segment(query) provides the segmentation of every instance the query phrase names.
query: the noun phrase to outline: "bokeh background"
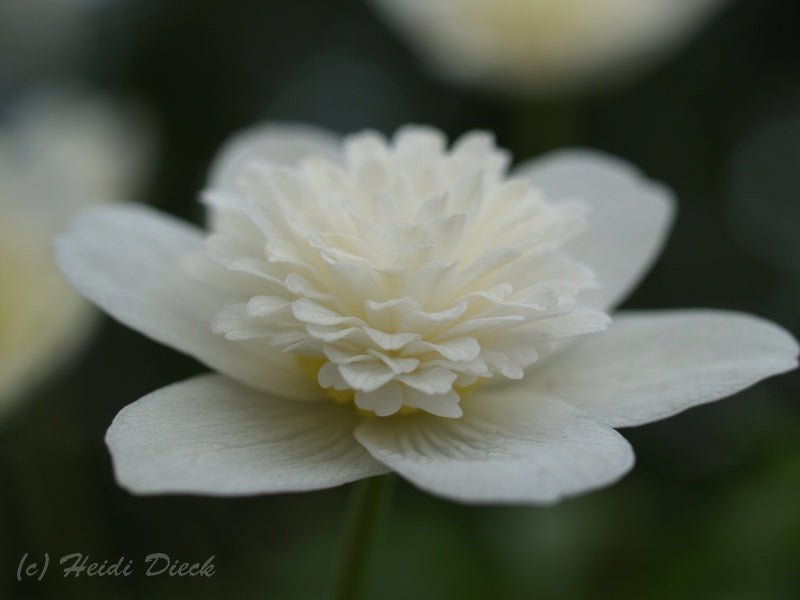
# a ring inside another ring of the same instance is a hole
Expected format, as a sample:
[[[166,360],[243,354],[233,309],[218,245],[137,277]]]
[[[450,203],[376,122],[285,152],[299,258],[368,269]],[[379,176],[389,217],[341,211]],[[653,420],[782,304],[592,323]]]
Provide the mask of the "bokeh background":
[[[406,122],[431,123],[453,136],[473,128],[489,129],[522,160],[561,144],[588,145],[622,156],[676,190],[680,211],[665,252],[626,308],[717,307],[749,311],[777,321],[800,337],[800,5],[794,0],[741,0],[731,2],[692,39],[641,76],[568,96],[512,97],[440,81],[371,6],[358,0],[241,0],[236,2],[136,0],[3,0],[0,10],[0,123],[5,123],[32,90],[66,82],[135,107],[147,123],[149,164],[137,199],[198,223],[203,217],[197,198],[214,152],[231,132],[263,119],[311,122],[344,132],[370,127],[389,133]],[[638,453],[636,469],[616,486],[549,508],[464,507],[432,498],[400,482],[371,560],[366,589],[369,598],[683,598],[790,599],[800,594],[800,376],[789,373],[728,399],[646,427],[624,431]],[[184,496],[138,498],[115,486],[102,436],[119,409],[152,390],[203,371],[202,366],[105,318],[57,370],[44,373],[0,420],[0,596],[12,598],[325,598],[333,586],[348,490],[225,500]],[[52,560],[76,551],[96,559],[141,558],[156,551],[194,563],[215,555],[216,574],[210,579],[144,577],[63,579],[53,567],[43,581],[15,581],[21,555],[42,558],[46,551]]]

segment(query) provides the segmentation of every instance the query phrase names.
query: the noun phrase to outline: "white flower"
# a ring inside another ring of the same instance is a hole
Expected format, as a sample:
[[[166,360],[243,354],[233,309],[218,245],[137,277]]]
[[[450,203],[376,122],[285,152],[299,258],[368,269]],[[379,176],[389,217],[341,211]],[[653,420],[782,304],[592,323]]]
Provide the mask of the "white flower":
[[[510,179],[505,172],[509,157],[484,133],[466,134],[449,149],[438,130],[416,127],[402,128],[391,142],[369,131],[339,141],[334,135],[310,128],[272,125],[236,137],[222,152],[203,198],[208,206],[210,234],[142,207],[102,208],[82,214],[57,244],[59,263],[72,285],[119,320],[202,361],[218,371],[161,389],[122,410],[106,435],[120,484],[138,493],[184,492],[229,495],[321,489],[392,470],[431,493],[462,501],[546,503],[610,483],[632,467],[633,451],[613,427],[639,425],[736,392],[763,378],[796,367],[797,343],[775,324],[744,314],[704,310],[618,314],[610,325],[604,312],[621,300],[651,262],[666,233],[671,218],[671,194],[620,161],[590,151],[564,151],[518,167]]]
[[[443,76],[465,83],[477,84],[514,93],[561,93],[578,91],[597,83],[617,80],[654,62],[692,34],[723,4],[725,0],[491,0],[372,0],[382,13],[400,30]]]
[[[131,199],[143,165],[143,140],[140,127],[115,107],[74,88],[59,88],[32,92],[22,98],[6,118],[0,133],[0,414],[4,414],[33,386],[44,380],[57,366],[69,358],[91,328],[94,310],[67,286],[57,268],[52,253],[52,237],[63,228],[68,218],[77,210],[88,205],[113,199]]]

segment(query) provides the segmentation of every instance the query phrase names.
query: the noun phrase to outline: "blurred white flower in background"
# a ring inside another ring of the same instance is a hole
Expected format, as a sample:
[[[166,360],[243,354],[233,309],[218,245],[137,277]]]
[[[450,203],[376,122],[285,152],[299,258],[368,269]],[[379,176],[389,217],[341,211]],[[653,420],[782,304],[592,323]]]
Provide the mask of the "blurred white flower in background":
[[[433,128],[405,127],[391,141],[371,131],[344,138],[308,127],[271,125],[238,136],[221,151],[206,194],[210,234],[143,206],[103,207],[81,213],[57,243],[59,264],[74,287],[123,323],[196,357],[217,371],[160,389],[120,411],[107,435],[118,481],[133,492],[231,495],[321,489],[392,470],[429,492],[464,502],[546,503],[612,483],[634,464],[631,446],[614,428],[640,425],[722,397],[797,366],[798,342],[776,324],[745,314],[714,310],[672,310],[606,315],[637,283],[659,251],[672,219],[672,193],[621,161],[592,151],[563,151],[520,165],[508,176],[509,157],[486,132],[466,133],[449,148],[443,135]]]
[[[76,210],[98,202],[134,199],[145,174],[151,140],[141,115],[92,96],[75,86],[35,90],[22,96],[0,121],[0,416],[11,409],[16,401],[51,374],[58,365],[69,359],[90,329],[95,311],[64,282],[55,264],[51,240]]]
[[[613,84],[652,64],[676,48],[713,16],[724,0],[372,0],[379,10],[399,29],[442,76],[459,82],[497,89],[514,94],[576,94],[593,85]]]

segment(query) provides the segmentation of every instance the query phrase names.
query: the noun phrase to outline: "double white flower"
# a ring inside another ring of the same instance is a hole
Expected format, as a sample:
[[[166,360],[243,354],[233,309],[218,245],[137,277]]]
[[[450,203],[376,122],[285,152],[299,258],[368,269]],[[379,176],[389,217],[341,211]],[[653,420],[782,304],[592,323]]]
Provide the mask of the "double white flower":
[[[390,471],[435,494],[462,501],[546,503],[613,482],[633,465],[632,448],[613,428],[642,424],[736,392],[763,378],[795,367],[798,348],[792,336],[773,324],[748,315],[708,310],[605,315],[642,275],[662,243],[671,219],[671,194],[619,161],[588,151],[564,151],[521,166],[507,176],[508,157],[486,133],[467,133],[449,149],[440,131],[408,126],[389,141],[370,131],[343,139],[312,128],[272,125],[242,135],[229,142],[213,169],[206,200],[211,234],[139,206],[99,209],[82,214],[57,243],[59,263],[72,285],[119,320],[164,343],[187,352],[218,371],[161,389],[120,411],[107,435],[119,483],[138,493],[187,492],[227,495],[319,489]]]

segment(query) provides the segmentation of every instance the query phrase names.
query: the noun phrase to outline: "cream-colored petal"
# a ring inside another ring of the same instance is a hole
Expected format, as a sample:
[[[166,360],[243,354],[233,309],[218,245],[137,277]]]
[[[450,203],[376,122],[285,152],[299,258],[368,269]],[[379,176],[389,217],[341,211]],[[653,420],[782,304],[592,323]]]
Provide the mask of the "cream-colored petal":
[[[216,314],[226,303],[221,294],[190,279],[180,267],[182,258],[202,248],[201,233],[190,225],[142,206],[119,206],[93,209],[81,214],[73,220],[69,229],[57,239],[56,246],[58,263],[67,280],[82,294],[121,322],[160,342],[187,353],[215,369],[243,382],[286,397],[315,398],[319,394],[316,385],[299,367],[294,358],[259,342],[230,341],[212,332],[212,323]]]
[[[614,306],[623,300],[645,274],[661,250],[672,221],[674,202],[671,191],[659,183],[649,180],[634,167],[619,159],[592,150],[573,149],[558,151],[521,164],[515,171],[516,175],[524,176],[553,199],[581,200],[589,205],[588,226],[586,231],[567,242],[565,249],[575,258],[591,266],[595,271],[601,289],[583,291],[580,297],[582,302],[604,309]]]
[[[142,494],[173,493],[195,493],[221,496],[313,490],[332,487],[386,472],[386,468],[373,459],[355,440],[352,434],[357,418],[353,409],[332,403],[293,402],[248,388],[219,375],[208,374],[160,389],[124,408],[115,418],[107,433],[106,440],[112,455],[115,474],[119,484],[132,492]]]
[[[682,310],[618,314],[607,331],[590,336],[570,347],[537,370],[532,371],[522,386],[528,386],[532,393],[546,389],[573,405],[614,427],[635,426],[671,416],[693,406],[713,401],[736,393],[767,377],[797,368],[798,343],[788,332],[771,322],[751,315],[717,310]]]
[[[316,126],[286,123],[267,123],[250,128],[235,135],[225,143],[212,164],[209,180],[213,188],[230,188],[245,163],[256,161],[291,166],[298,164],[303,158],[311,156],[321,156],[336,160],[341,157],[340,137],[334,133]]]
[[[533,394],[516,386],[509,386],[500,391],[484,394],[479,390],[462,400],[463,418],[451,419],[422,414],[365,420],[356,428],[356,437],[374,457],[417,486],[431,493],[464,503],[495,503],[550,504],[560,499],[612,483],[624,474],[633,464],[633,453],[628,443],[618,433],[582,412],[551,397]]]

